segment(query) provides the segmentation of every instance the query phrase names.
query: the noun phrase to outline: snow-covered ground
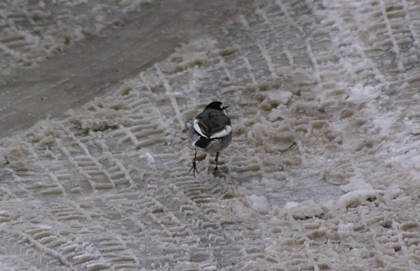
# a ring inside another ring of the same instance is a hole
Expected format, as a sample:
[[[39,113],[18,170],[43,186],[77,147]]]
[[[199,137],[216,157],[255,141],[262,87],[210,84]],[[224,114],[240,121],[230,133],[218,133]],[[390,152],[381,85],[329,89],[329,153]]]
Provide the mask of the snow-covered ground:
[[[81,107],[74,107],[63,117],[51,117],[0,141],[0,270],[418,270],[420,266],[420,120],[420,60],[420,1],[363,1],[302,1],[260,0],[207,7],[212,14],[231,15],[221,20],[212,19],[198,27],[178,24],[179,37],[184,42],[171,53],[144,66],[138,65],[125,74],[122,82],[110,85],[109,90]],[[22,11],[25,23],[13,23],[16,16],[4,20],[0,41],[2,76],[26,69],[20,66],[39,65],[38,72],[55,61],[45,40],[47,28],[55,29],[49,41],[59,45],[60,24],[37,23],[42,16]],[[79,33],[80,24],[90,28],[92,37],[74,34],[80,42],[98,37],[105,39],[124,29],[124,19],[133,17],[132,9],[140,17],[155,4],[165,6],[164,1],[119,1],[100,5],[93,1],[66,1],[38,2],[38,9],[46,14],[57,5],[71,4],[67,10],[69,33]],[[201,152],[198,158],[199,173],[195,179],[189,171],[194,152],[186,134],[191,120],[212,100],[223,100],[233,124],[234,136],[231,146],[220,155],[220,171],[213,176],[214,158]],[[8,46],[7,34],[14,30],[20,31],[27,45]],[[121,43],[121,49],[106,57],[110,66],[113,59],[126,59],[128,49]],[[11,8],[20,8],[17,0],[0,6],[4,18]],[[3,102],[0,112],[8,112],[13,118],[12,102]],[[107,80],[99,71],[97,76],[85,77],[86,81]],[[69,55],[76,42],[62,47]],[[44,17],[53,22],[59,19],[52,13]],[[193,17],[195,7],[182,15]],[[38,39],[28,39],[28,33],[37,33]],[[169,26],[162,25],[156,31],[166,32]],[[57,101],[62,97],[59,84],[57,88]],[[77,57],[89,59],[89,55],[78,53]],[[206,2],[201,2],[200,11],[206,10]],[[2,83],[6,88],[12,84],[5,79]]]

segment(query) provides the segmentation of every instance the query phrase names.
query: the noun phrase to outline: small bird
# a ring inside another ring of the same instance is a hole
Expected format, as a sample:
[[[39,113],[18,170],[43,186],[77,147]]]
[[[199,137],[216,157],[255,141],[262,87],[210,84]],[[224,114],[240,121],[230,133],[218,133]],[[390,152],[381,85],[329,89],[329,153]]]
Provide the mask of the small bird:
[[[218,162],[219,152],[228,147],[232,139],[232,130],[231,121],[224,111],[229,106],[223,106],[221,102],[215,101],[207,105],[207,106],[202,113],[199,114],[194,120],[190,128],[189,134],[193,141],[192,145],[195,146],[195,154],[190,171],[193,170],[193,174],[195,178],[195,172],[198,172],[196,165],[197,148],[203,149],[205,152],[216,153],[215,164],[216,162],[214,173],[218,168]]]

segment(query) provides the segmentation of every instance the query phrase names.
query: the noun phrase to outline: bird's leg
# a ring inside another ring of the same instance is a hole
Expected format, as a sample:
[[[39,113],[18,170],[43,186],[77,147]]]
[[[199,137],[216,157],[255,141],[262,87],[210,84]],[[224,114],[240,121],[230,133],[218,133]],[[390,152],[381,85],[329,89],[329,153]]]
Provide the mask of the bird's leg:
[[[214,172],[216,172],[218,168],[218,161],[219,153],[218,151],[216,155],[215,162],[216,166],[215,167]]]
[[[195,149],[195,153],[194,160],[192,162],[192,166],[189,171],[190,173],[192,169],[193,171],[193,176],[196,177],[195,174],[195,172],[199,173],[199,172],[196,166],[196,160],[197,152],[197,148]]]

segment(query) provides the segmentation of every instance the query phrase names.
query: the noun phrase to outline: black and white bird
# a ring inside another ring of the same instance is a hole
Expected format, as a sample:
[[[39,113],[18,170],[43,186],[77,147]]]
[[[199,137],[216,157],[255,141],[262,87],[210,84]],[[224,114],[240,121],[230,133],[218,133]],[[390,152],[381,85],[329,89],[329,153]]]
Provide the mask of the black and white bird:
[[[228,107],[222,105],[222,103],[218,101],[214,101],[207,106],[202,113],[199,114],[194,120],[190,128],[189,134],[194,142],[192,144],[195,148],[195,154],[190,171],[193,170],[193,174],[195,178],[195,172],[198,172],[196,165],[196,157],[198,148],[210,153],[216,153],[215,164],[216,164],[214,172],[218,169],[218,162],[219,152],[228,147],[232,139],[232,130],[231,121],[224,111]]]

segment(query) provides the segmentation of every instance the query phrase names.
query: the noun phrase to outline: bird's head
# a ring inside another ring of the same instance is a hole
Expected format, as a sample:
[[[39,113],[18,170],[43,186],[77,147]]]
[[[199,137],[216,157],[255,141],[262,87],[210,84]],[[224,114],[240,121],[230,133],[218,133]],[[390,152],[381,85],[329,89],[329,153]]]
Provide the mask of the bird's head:
[[[215,101],[211,103],[205,108],[205,110],[210,109],[212,109],[222,111],[227,108],[229,107],[227,106],[223,106],[222,102],[219,101]]]

